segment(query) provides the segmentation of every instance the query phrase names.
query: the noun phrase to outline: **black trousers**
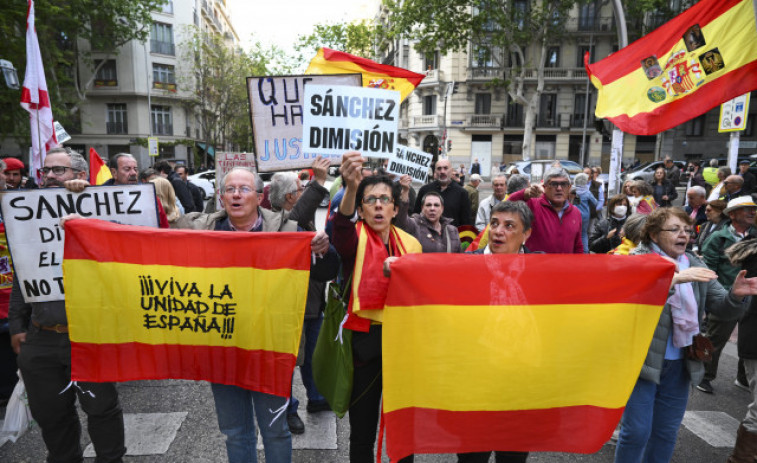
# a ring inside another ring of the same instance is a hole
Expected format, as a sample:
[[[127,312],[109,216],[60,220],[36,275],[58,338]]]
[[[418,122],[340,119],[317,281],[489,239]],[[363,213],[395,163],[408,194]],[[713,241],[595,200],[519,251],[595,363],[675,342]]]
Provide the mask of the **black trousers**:
[[[495,463],[523,463],[527,462],[528,452],[511,452],[495,451]],[[458,463],[488,463],[491,452],[478,452],[474,453],[470,453],[458,454]]]
[[[81,427],[75,405],[76,397],[88,418],[88,429],[96,454],[95,463],[121,462],[125,452],[123,415],[114,383],[97,383],[79,382],[80,391],[75,385],[60,393],[68,386],[71,379],[71,350],[68,335],[45,331],[30,331],[18,357],[18,362],[26,388],[32,415],[40,426],[48,452],[47,463],[83,462],[83,457],[80,443]]]
[[[720,356],[732,333],[737,325],[738,320],[723,320],[711,314],[707,314],[707,324],[706,335],[712,343],[714,348],[711,362],[704,364],[705,370],[704,380],[712,381],[716,378]],[[743,380],[745,377],[743,362],[739,358],[738,369],[738,377]]]
[[[13,351],[10,342],[10,336],[8,331],[0,332],[0,400],[5,400],[9,399],[18,380],[17,369],[16,355]]]

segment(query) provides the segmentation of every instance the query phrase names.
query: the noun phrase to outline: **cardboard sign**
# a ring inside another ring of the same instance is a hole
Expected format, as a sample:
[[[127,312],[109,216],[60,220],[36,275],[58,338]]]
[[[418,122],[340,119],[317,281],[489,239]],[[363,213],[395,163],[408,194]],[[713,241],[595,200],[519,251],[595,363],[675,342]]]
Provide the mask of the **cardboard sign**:
[[[349,151],[359,151],[364,157],[385,158],[393,156],[397,143],[397,135],[400,100],[400,92],[380,89],[314,85],[310,84],[305,89],[306,110],[304,116],[303,139],[303,147],[305,151],[323,155],[341,155]]]
[[[8,242],[18,281],[25,301],[29,303],[62,300],[64,296],[62,268],[64,241],[64,232],[60,224],[60,218],[75,213],[85,217],[97,218],[123,224],[158,227],[158,218],[155,191],[152,183],[141,185],[99,186],[87,187],[82,193],[74,193],[63,188],[46,188],[35,190],[6,190],[0,198],[0,206],[5,224]]]
[[[339,75],[308,75],[247,77],[247,82],[258,172],[266,172],[304,168],[310,166],[317,155],[303,149],[303,133],[304,93],[307,86],[314,84],[348,86],[359,87],[362,83],[362,76],[358,74],[341,74]],[[341,156],[335,156],[331,165],[341,163]]]
[[[219,192],[222,178],[234,167],[245,167],[257,172],[255,157],[256,156],[252,153],[216,152],[215,161],[215,180],[214,185],[216,193],[216,211],[223,208]]]
[[[388,159],[387,172],[399,176],[407,174],[412,178],[413,182],[426,183],[428,177],[431,169],[432,155],[419,150],[414,149],[401,145],[396,145],[395,155]]]

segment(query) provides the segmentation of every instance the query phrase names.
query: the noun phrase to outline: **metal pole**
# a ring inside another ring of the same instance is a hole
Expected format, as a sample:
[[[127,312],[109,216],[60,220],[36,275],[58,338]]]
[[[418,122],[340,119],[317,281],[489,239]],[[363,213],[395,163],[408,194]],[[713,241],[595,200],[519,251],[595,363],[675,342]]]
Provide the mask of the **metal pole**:
[[[617,194],[620,186],[620,166],[622,161],[624,136],[623,132],[616,127],[613,131],[611,149],[611,153],[608,194]],[[628,44],[628,37],[625,17],[621,0],[613,0],[614,14],[619,36],[619,49],[625,48]]]
[[[728,165],[733,173],[737,173],[737,161],[739,148],[740,138],[740,131],[731,132],[730,137],[728,157]]]
[[[580,165],[583,167],[586,161],[586,141],[587,127],[589,108],[590,91],[591,87],[589,78],[587,80],[586,85],[585,96],[584,119],[583,123],[582,136],[581,148],[580,157]],[[593,30],[590,36],[590,43],[589,48],[591,51],[593,44]]]
[[[148,108],[148,138],[153,136],[152,129],[151,104],[150,74],[149,63],[149,54],[148,43],[146,39],[145,44],[145,55],[146,77],[146,85]],[[148,143],[148,159],[150,159],[150,166],[154,165],[155,158],[149,156],[149,141]]]

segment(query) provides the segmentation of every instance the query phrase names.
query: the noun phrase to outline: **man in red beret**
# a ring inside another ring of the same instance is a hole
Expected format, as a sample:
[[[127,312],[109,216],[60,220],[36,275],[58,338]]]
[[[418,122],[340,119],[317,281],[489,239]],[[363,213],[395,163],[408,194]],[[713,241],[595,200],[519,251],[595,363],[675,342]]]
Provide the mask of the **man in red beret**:
[[[23,162],[15,158],[9,157],[2,160],[5,162],[6,188],[10,190],[13,189],[25,188],[30,189],[37,188],[37,186],[32,179],[25,178],[23,175],[24,166]]]

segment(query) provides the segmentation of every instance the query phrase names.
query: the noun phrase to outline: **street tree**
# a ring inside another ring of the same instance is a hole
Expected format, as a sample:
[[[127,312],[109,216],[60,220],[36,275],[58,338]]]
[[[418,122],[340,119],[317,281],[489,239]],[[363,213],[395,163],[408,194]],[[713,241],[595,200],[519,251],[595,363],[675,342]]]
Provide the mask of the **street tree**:
[[[119,47],[132,40],[143,41],[147,39],[152,22],[151,12],[159,9],[165,0],[37,0],[35,4],[35,26],[39,41],[54,118],[59,121],[72,133],[80,133],[80,105],[91,89],[98,68],[93,59],[94,52],[100,57],[117,55]],[[18,71],[19,79],[23,81],[26,63],[26,26],[27,2],[20,0],[0,2],[0,35],[3,39],[1,58],[12,62]],[[20,92],[2,88],[0,95],[0,141],[12,136],[21,145],[29,146],[29,133],[28,114],[19,106]],[[91,79],[82,80],[80,65],[94,69]],[[104,65],[108,59],[103,59],[98,66]]]
[[[321,47],[329,48],[370,59],[374,56],[374,44],[380,31],[379,27],[364,21],[359,22],[328,24],[319,24],[315,25],[312,33],[299,36],[294,46],[295,52],[294,61],[305,68]]]
[[[523,157],[528,160],[532,153],[531,140],[545,83],[544,71],[548,55],[548,47],[567,39],[566,27],[570,11],[576,7],[590,2],[586,0],[384,0],[389,12],[387,38],[407,38],[414,41],[416,50],[422,53],[468,52],[473,54],[472,59],[480,63],[492,63],[491,67],[502,72],[492,80],[491,85],[505,88],[513,103],[522,105],[524,109],[524,124]],[[536,73],[536,88],[526,88],[526,79]],[[526,55],[525,48],[536,48],[536,53]]]

